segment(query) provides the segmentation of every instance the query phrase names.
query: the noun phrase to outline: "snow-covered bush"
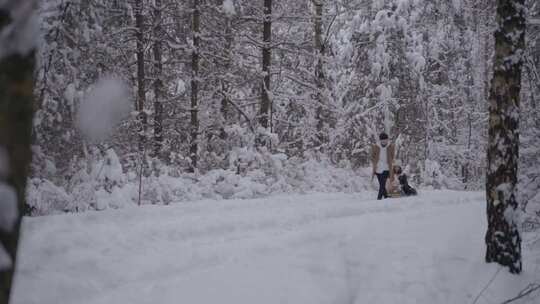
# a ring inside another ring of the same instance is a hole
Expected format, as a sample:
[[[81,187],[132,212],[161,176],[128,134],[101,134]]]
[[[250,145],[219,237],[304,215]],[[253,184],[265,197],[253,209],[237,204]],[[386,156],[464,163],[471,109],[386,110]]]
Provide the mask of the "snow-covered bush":
[[[458,189],[463,187],[462,183],[456,178],[448,175],[437,161],[429,160],[425,160],[423,169],[421,172],[421,181],[423,186],[432,188],[437,189]]]
[[[198,184],[205,194],[211,198],[225,198],[223,199],[242,198],[240,199],[258,197],[268,194],[267,185],[260,182],[264,175],[258,170],[247,172],[247,174],[237,174],[236,172],[229,170],[213,170],[201,178]]]
[[[50,181],[38,178],[29,179],[27,186],[27,203],[30,208],[31,214],[35,216],[40,215],[44,215],[54,213],[77,211],[73,206],[73,197],[68,194],[64,189],[55,185]]]
[[[101,152],[94,151],[92,160],[72,177],[66,189],[55,185],[49,180],[35,178],[29,183],[28,200],[33,210],[32,215],[39,215],[69,212],[123,208],[137,205],[139,201],[139,181],[141,181],[141,204],[157,204],[161,205],[205,199],[243,199],[263,197],[274,194],[287,193],[338,192],[357,192],[370,188],[368,169],[352,170],[349,164],[338,168],[327,159],[315,160],[304,160],[300,158],[288,158],[283,154],[272,154],[263,149],[259,150],[237,149],[230,157],[231,163],[229,169],[215,169],[199,175],[192,173],[180,173],[176,170],[165,166],[161,168],[161,174],[144,176],[139,180],[138,172],[125,172],[114,149]]]

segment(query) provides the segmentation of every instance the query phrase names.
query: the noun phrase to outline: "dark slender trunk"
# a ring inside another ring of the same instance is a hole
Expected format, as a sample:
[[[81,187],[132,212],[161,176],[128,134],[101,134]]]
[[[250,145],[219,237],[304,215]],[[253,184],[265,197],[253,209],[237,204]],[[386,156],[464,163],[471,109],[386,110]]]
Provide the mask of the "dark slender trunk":
[[[525,20],[524,0],[498,0],[497,15],[498,27],[495,33],[495,46],[494,73],[491,85],[489,99],[489,127],[487,177],[486,189],[487,193],[487,208],[488,228],[485,239],[487,247],[486,256],[486,262],[495,262],[508,267],[511,273],[518,273],[522,272],[521,249],[521,240],[514,214],[518,207],[517,194],[517,183],[519,132],[519,115],[522,65],[522,52],[524,48]]]
[[[228,124],[229,118],[230,102],[229,98],[230,90],[230,81],[224,77],[221,78],[220,82],[222,94],[221,104],[220,110],[222,115],[223,123],[222,128],[220,134],[220,139],[226,139],[227,135],[225,129]],[[232,62],[232,54],[233,38],[231,17],[227,14],[225,17],[225,45],[224,50],[225,52],[224,57],[226,62],[224,64],[224,71],[229,72]],[[223,0],[218,1],[219,6],[223,6]]]
[[[155,17],[154,40],[153,50],[154,56],[154,68],[155,72],[154,93],[154,157],[159,158],[160,159],[163,145],[163,106],[162,102],[163,96],[163,82],[162,45],[163,34],[162,31],[162,4],[161,0],[155,0],[155,6],[154,13]]]
[[[264,0],[264,11],[263,34],[262,66],[263,76],[263,82],[261,86],[261,101],[259,117],[259,122],[260,126],[266,129],[269,127],[269,120],[270,104],[271,102],[269,93],[271,89],[271,56],[272,20],[272,0]]]
[[[12,202],[19,211],[13,223],[0,223],[0,250],[5,250],[11,260],[11,265],[0,269],[0,304],[7,304],[9,299],[15,267],[22,214],[30,212],[26,205],[26,185],[31,159],[31,135],[34,103],[33,96],[34,81],[33,77],[34,67],[34,52],[24,55],[14,54],[0,59],[0,151],[6,159],[7,163],[0,171],[0,186],[6,191],[14,191],[17,200]],[[9,13],[5,10],[0,9],[0,30],[10,22]],[[10,204],[5,195],[1,204]],[[7,43],[11,42],[8,37]]]
[[[317,59],[315,70],[315,76],[317,89],[316,96],[317,103],[316,118],[317,123],[316,128],[317,133],[315,146],[321,149],[326,142],[326,137],[323,130],[326,118],[324,111],[325,102],[324,83],[325,85],[324,65],[323,60],[325,52],[325,48],[323,38],[323,23],[322,25],[323,17],[323,0],[312,0],[315,7],[314,27],[315,53]]]
[[[193,17],[192,22],[193,44],[192,61],[191,65],[192,69],[191,90],[191,138],[190,147],[191,171],[195,173],[198,163],[198,136],[199,130],[198,107],[199,102],[198,98],[199,90],[199,65],[200,57],[199,59],[200,37],[200,13],[199,0],[193,0]]]
[[[466,160],[465,164],[462,165],[462,180],[463,184],[465,184],[466,189],[468,188],[467,183],[468,183],[470,178],[470,174],[469,167],[471,158],[472,130],[472,120],[471,113],[467,113],[468,134],[466,155]]]
[[[136,37],[136,46],[137,68],[137,85],[138,87],[136,109],[139,113],[138,116],[139,130],[138,128],[139,136],[139,150],[143,152],[146,142],[147,116],[144,108],[146,101],[145,76],[145,65],[144,42],[144,27],[143,4],[143,0],[136,0],[135,7]]]

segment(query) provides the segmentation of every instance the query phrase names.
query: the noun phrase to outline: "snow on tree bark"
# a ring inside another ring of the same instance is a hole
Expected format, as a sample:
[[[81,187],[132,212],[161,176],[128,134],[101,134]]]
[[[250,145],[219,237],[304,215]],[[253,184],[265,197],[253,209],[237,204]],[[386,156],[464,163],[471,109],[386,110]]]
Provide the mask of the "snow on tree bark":
[[[522,270],[521,251],[521,240],[515,217],[515,212],[518,207],[517,196],[517,188],[519,149],[519,115],[522,63],[522,57],[524,48],[525,22],[524,0],[498,0],[497,13],[498,28],[495,33],[495,45],[494,74],[491,84],[489,103],[489,127],[487,179],[486,183],[488,228],[485,238],[487,247],[486,256],[486,263],[495,262],[508,267],[511,273],[519,274]]]
[[[31,41],[36,37],[20,37],[28,34],[27,30],[33,21],[34,1],[7,1],[7,7],[5,1],[0,6],[0,48],[5,45],[12,48],[7,52],[0,52],[0,105],[0,147],[5,148],[8,168],[3,168],[4,174],[0,178],[0,182],[4,189],[1,204],[16,203],[19,211],[8,229],[0,224],[0,255],[9,255],[9,263],[0,268],[0,304],[8,304],[15,266],[20,227],[21,216],[26,209],[26,185],[31,159],[31,134],[34,109],[33,98],[33,75],[35,62],[34,53],[34,45]],[[15,191],[16,201],[11,198],[7,203],[6,190],[10,193]]]

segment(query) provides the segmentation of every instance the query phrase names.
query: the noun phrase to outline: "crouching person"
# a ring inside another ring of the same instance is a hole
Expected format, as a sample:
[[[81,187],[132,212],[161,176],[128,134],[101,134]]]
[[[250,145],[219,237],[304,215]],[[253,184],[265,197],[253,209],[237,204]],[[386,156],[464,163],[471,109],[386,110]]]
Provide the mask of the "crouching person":
[[[394,169],[394,175],[397,176],[401,190],[401,194],[405,196],[412,196],[417,195],[417,190],[412,187],[408,184],[408,178],[406,174],[405,174],[400,166],[394,166],[393,171]]]

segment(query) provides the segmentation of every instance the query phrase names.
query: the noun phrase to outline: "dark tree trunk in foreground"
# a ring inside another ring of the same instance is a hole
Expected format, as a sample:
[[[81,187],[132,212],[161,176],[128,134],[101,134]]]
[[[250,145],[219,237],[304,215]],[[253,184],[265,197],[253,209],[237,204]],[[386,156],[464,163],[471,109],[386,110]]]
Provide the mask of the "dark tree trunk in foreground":
[[[264,11],[263,34],[262,66],[263,76],[263,82],[261,86],[261,100],[259,118],[259,122],[260,126],[266,129],[269,127],[269,118],[271,102],[269,92],[271,88],[271,73],[270,69],[271,65],[271,47],[272,25],[272,0],[264,0]]]
[[[489,101],[489,136],[486,192],[487,190],[487,206],[488,228],[485,239],[487,247],[486,262],[495,262],[508,267],[511,273],[516,274],[522,272],[521,249],[521,240],[514,214],[518,207],[517,196],[517,180],[519,133],[518,134],[522,63],[521,56],[524,46],[525,22],[524,0],[498,0],[497,15],[498,29],[495,33],[495,43],[494,74],[491,85]]]
[[[144,41],[144,27],[143,4],[143,0],[137,0],[135,4],[135,25],[137,30],[136,33],[136,47],[137,69],[137,88],[138,86],[136,109],[138,111],[139,135],[139,150],[143,152],[146,142],[147,117],[144,108],[146,101],[145,76],[145,64]]]
[[[9,299],[14,271],[20,229],[21,217],[25,209],[25,192],[27,177],[31,160],[31,136],[33,113],[33,87],[34,53],[33,51],[28,54],[12,54],[0,59],[0,148],[5,152],[9,168],[1,168],[0,185],[10,187],[16,192],[19,214],[14,226],[6,231],[1,228],[6,225],[0,225],[0,247],[7,252],[12,261],[11,266],[0,270],[0,304],[7,304]],[[10,22],[7,11],[0,9],[0,32]],[[7,43],[13,42],[7,37]],[[0,204],[6,204],[3,200]]]
[[[192,22],[193,44],[192,61],[191,66],[192,70],[191,89],[191,122],[190,120],[191,130],[190,155],[191,161],[191,171],[195,173],[198,163],[198,136],[199,130],[198,107],[199,102],[198,98],[199,90],[199,65],[200,57],[199,53],[200,43],[200,7],[199,0],[193,0],[193,13]]]
[[[163,145],[163,95],[163,80],[162,45],[163,34],[162,27],[163,20],[162,17],[162,4],[161,0],[155,0],[155,7],[154,11],[155,17],[154,40],[153,50],[154,56],[155,81],[154,82],[154,152],[154,157],[159,158],[161,157]]]

